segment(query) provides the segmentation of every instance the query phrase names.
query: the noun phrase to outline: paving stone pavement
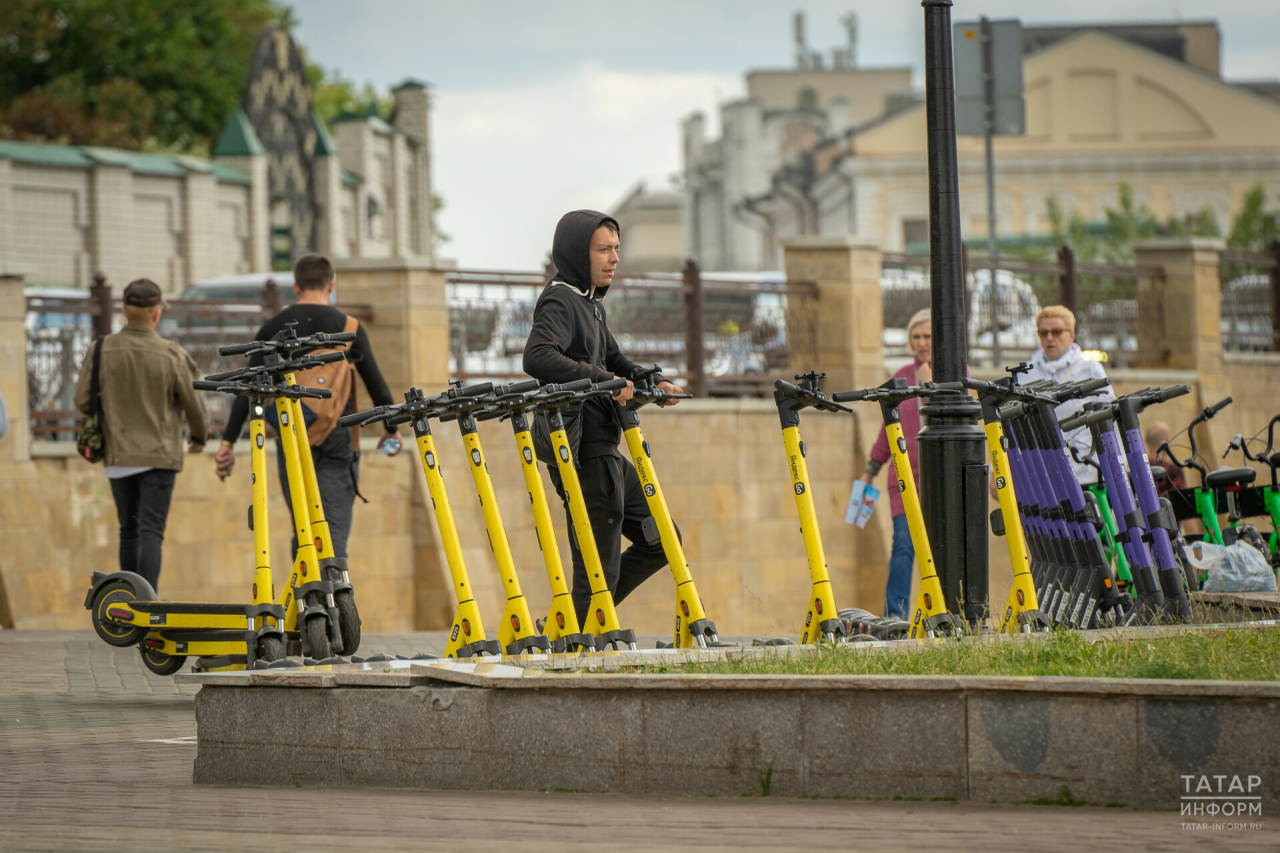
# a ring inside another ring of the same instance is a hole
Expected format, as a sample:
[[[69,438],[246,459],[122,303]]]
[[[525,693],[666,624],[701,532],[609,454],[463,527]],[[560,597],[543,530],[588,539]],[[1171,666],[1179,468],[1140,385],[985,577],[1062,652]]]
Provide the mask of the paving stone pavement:
[[[1280,850],[1280,827],[1264,816],[1260,831],[1185,830],[1178,814],[1111,809],[992,805],[976,803],[830,801],[771,798],[691,798],[562,793],[196,787],[190,784],[195,753],[194,686],[179,687],[144,670],[135,649],[111,649],[90,632],[0,632],[0,851],[62,851],[349,850],[398,851],[465,848],[470,853],[555,850],[559,853],[691,849],[705,851],[846,849],[886,851],[1023,849],[1089,851]],[[442,649],[444,633],[368,635],[361,652],[415,653]]]

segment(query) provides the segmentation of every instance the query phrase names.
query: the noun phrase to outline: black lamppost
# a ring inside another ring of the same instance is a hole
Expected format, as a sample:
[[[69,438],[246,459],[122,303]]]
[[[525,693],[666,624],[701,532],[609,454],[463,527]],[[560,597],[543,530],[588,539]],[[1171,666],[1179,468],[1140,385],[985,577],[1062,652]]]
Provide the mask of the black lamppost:
[[[978,402],[964,393],[939,393],[921,407],[924,425],[918,437],[923,510],[935,561],[950,612],[962,615],[972,628],[984,622],[988,600],[987,479],[983,430],[979,423],[981,411]],[[925,20],[925,65],[930,213],[931,304],[934,382],[958,382],[966,376],[967,351],[961,238],[950,9],[953,0],[922,0]]]

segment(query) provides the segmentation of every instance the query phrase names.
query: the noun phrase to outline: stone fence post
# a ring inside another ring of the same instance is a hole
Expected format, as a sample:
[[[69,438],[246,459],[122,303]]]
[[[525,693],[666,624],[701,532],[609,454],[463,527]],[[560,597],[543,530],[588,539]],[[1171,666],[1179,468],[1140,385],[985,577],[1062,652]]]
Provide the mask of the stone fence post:
[[[399,401],[408,387],[417,385],[429,394],[447,387],[449,376],[450,338],[448,310],[445,301],[445,270],[434,268],[428,258],[343,259],[336,262],[338,303],[371,305],[373,316],[366,329],[375,356],[394,397]]]
[[[429,258],[346,259],[336,262],[338,303],[367,304],[372,308],[372,318],[365,326],[371,347],[394,400],[399,401],[410,387],[417,386],[429,395],[447,388],[449,377],[450,331],[444,270],[433,266]],[[413,533],[414,591],[414,623],[417,630],[438,630],[448,628],[453,600],[447,564],[437,531],[411,428],[401,427],[401,436],[407,451],[399,457],[414,469],[414,489],[408,521]],[[362,396],[360,404],[369,408],[373,402]]]
[[[30,458],[30,428],[29,423],[27,369],[24,322],[25,316],[24,280],[21,274],[0,274],[0,391],[7,409],[9,424],[7,433],[0,441],[0,466],[10,463],[25,461]]]
[[[1221,239],[1192,237],[1140,241],[1133,245],[1138,265],[1162,267],[1163,279],[1140,279],[1138,285],[1139,322],[1137,331],[1140,350],[1145,354],[1138,366],[1195,371],[1198,375],[1199,406],[1212,405],[1230,394],[1230,381],[1224,370],[1221,329],[1221,288],[1219,264],[1225,245]],[[1226,436],[1216,434],[1213,420],[1204,425],[1197,439],[1207,447],[1219,447],[1226,443]]]
[[[793,354],[792,373],[814,370],[828,374],[821,386],[830,393],[880,385],[886,378],[882,346],[883,322],[880,284],[882,261],[880,248],[874,243],[844,235],[795,237],[781,240],[786,276],[789,281],[812,281],[817,283],[818,295],[815,309],[816,359],[811,365],[796,361]],[[878,613],[883,604],[888,559],[892,538],[892,524],[886,494],[866,530],[855,533],[856,602]],[[850,471],[850,482],[862,473],[872,446],[883,427],[878,407],[858,405],[855,409],[854,470]]]

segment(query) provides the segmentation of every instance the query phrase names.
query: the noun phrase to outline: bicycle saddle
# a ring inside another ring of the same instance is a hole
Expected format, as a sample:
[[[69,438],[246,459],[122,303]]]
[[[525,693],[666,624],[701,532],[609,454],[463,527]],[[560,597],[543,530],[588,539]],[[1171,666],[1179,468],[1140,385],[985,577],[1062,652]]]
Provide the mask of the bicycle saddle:
[[[1252,483],[1256,478],[1256,470],[1246,467],[1237,468],[1221,468],[1208,474],[1205,478],[1205,488],[1211,489]]]

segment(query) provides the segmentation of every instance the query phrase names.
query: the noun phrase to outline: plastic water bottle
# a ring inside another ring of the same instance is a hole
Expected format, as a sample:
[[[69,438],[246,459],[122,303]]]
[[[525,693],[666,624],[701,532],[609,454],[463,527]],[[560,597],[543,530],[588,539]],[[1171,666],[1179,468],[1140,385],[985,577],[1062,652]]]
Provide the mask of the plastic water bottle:
[[[402,448],[401,440],[395,436],[390,436],[381,444],[380,449],[383,454],[387,456],[393,456]]]

